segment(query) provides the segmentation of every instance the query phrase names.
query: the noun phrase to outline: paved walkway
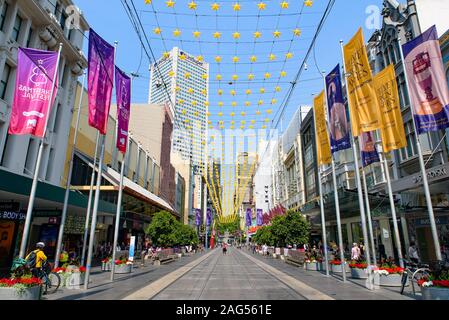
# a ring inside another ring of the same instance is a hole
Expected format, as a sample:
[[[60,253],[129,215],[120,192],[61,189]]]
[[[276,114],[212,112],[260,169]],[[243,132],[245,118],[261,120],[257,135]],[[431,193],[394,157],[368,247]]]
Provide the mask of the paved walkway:
[[[62,299],[66,300],[83,299],[106,300],[147,300],[151,299],[158,300],[409,300],[415,298],[410,294],[411,288],[406,289],[409,294],[399,295],[399,288],[368,290],[364,285],[364,280],[352,280],[349,276],[347,282],[343,283],[340,276],[332,276],[326,277],[324,273],[313,271],[309,271],[287,264],[281,260],[252,254],[245,249],[238,249],[230,247],[227,254],[223,255],[220,249],[215,249],[205,253],[179,259],[167,265],[157,266],[150,265],[143,268],[136,267],[130,275],[117,275],[117,279],[111,283],[109,279],[111,272],[101,272],[99,268],[94,268],[91,278],[92,282],[89,290],[78,289],[74,290],[64,289],[55,294],[49,295],[45,299]]]
[[[131,274],[116,274],[114,282],[110,282],[110,272],[102,272],[100,267],[94,267],[91,273],[91,283],[88,290],[84,290],[83,287],[79,289],[69,289],[65,288],[59,289],[56,293],[44,296],[43,299],[52,300],[119,300],[131,294],[137,290],[164,277],[168,274],[205,255],[205,254],[198,253],[191,256],[184,256],[171,263],[158,266],[151,265],[147,262],[145,267],[140,267],[140,261],[138,260]]]

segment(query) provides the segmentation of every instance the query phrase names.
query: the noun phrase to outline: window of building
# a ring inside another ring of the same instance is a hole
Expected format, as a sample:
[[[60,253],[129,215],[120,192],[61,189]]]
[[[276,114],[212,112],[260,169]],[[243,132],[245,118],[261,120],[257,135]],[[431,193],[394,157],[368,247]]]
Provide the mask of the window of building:
[[[26,45],[27,48],[30,48],[30,46],[32,38],[34,31],[35,30],[31,27],[29,31],[27,40]]]
[[[4,2],[4,3],[1,9],[0,14],[0,30],[3,31],[4,31],[4,27],[6,19],[6,16],[8,8],[8,3]]]
[[[9,138],[10,135],[7,132],[4,144],[2,154],[1,152],[0,166],[4,166],[4,162],[5,158],[6,150]],[[1,126],[0,128],[1,130]]]
[[[49,158],[48,162],[46,175],[45,180],[49,181],[51,177],[52,169],[53,171],[54,157],[55,157],[54,152],[54,148],[51,148],[50,151]]]
[[[11,67],[7,64],[5,62],[4,70],[2,76],[0,80],[0,98],[4,100],[6,95],[7,89],[8,84],[11,71]]]
[[[60,25],[63,30],[65,30],[65,29],[67,18],[68,17],[64,10],[62,10],[60,20]]]
[[[29,141],[26,157],[26,159],[24,171],[23,173],[25,174],[32,175],[34,164],[34,158],[32,152],[34,145],[34,144],[36,140],[32,138]]]
[[[416,149],[415,151],[416,145],[416,137],[415,133],[413,129],[413,124],[410,120],[410,122],[406,123],[404,128],[405,128],[406,139],[407,141],[407,145],[405,148],[401,149],[401,157],[402,161],[405,161],[412,157],[416,154]]]
[[[22,26],[23,19],[18,15],[17,15],[15,20],[11,36],[11,39],[17,42],[19,38],[21,26]]]

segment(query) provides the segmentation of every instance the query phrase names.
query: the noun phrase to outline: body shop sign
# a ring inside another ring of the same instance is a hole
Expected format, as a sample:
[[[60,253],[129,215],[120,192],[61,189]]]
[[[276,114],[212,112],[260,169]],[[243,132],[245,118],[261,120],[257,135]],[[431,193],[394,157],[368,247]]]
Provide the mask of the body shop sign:
[[[4,212],[0,212],[0,219],[7,220],[25,220],[26,214],[27,213],[16,212],[6,211],[2,211]]]

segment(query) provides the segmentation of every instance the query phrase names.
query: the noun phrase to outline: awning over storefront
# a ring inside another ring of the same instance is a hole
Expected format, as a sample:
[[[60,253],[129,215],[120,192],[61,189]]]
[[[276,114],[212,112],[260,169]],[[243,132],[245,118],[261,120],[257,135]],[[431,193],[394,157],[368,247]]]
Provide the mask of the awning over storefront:
[[[27,208],[32,183],[32,179],[28,177],[16,174],[6,170],[0,169],[0,201],[12,201],[20,203],[20,206],[22,210]],[[37,186],[35,207],[53,209],[61,209],[64,201],[65,190],[64,188],[39,181]],[[88,201],[88,197],[77,191],[71,190],[69,196],[69,211],[73,213],[85,213]],[[116,206],[111,203],[103,201],[99,201],[99,214],[114,214],[116,210]]]

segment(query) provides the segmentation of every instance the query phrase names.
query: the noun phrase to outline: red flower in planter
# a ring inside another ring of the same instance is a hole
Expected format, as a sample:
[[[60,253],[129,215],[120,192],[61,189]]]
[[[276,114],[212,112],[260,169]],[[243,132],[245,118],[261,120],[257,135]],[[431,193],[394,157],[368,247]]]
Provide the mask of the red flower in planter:
[[[366,269],[368,265],[366,264],[368,263],[352,263],[348,265],[350,266],[348,267],[353,268],[362,269]]]
[[[121,260],[115,260],[114,264],[115,262],[115,265],[125,264],[123,263],[126,263]]]
[[[449,288],[449,280],[432,280],[433,285],[437,287],[440,287]]]
[[[79,270],[81,273],[85,273],[86,271],[86,267],[82,266],[81,267],[80,265]]]
[[[390,268],[386,267],[380,267],[379,270],[384,270],[388,272],[390,274],[402,274],[404,271],[404,269],[399,267],[394,266]]]
[[[341,265],[342,264],[341,260],[331,260],[329,263],[332,265]]]
[[[28,287],[32,287],[35,286],[40,285],[43,283],[41,279],[34,277],[30,278],[18,278],[14,279],[6,278],[0,279],[0,287],[12,287],[17,284],[22,284]]]
[[[53,269],[52,272],[57,273],[62,273],[66,272],[66,268],[62,267],[60,267]]]

